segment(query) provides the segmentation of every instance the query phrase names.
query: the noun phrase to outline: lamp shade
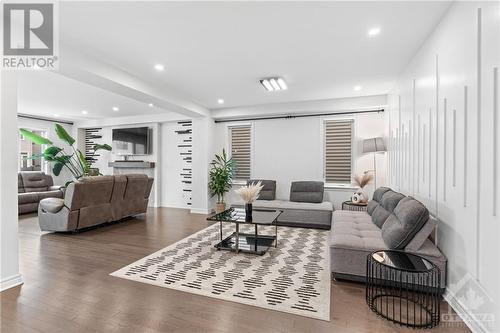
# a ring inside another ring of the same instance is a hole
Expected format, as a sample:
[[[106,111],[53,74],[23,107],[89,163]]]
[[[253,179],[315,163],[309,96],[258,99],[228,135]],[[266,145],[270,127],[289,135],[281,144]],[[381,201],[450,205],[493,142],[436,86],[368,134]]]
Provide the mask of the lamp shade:
[[[365,139],[363,142],[363,153],[379,152],[386,151],[386,148],[383,137],[377,137],[375,138]]]

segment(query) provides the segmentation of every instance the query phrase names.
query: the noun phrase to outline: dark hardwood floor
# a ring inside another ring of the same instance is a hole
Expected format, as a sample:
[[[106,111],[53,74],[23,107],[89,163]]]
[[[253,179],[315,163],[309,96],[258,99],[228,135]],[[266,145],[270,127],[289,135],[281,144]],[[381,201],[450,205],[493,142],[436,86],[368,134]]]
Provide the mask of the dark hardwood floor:
[[[1,332],[43,332],[58,333],[83,332],[314,332],[415,332],[415,330],[402,328],[378,317],[370,311],[365,303],[364,286],[360,284],[332,281],[331,302],[331,321],[327,322],[210,298],[113,277],[109,273],[183,238],[209,225],[203,215],[188,214],[184,209],[150,209],[146,217],[138,218],[77,234],[56,234],[39,232],[36,215],[21,216],[19,222],[20,268],[25,284],[1,293]],[[460,323],[449,328],[443,324],[429,332],[471,332]],[[450,311],[444,301],[441,306],[444,312]]]

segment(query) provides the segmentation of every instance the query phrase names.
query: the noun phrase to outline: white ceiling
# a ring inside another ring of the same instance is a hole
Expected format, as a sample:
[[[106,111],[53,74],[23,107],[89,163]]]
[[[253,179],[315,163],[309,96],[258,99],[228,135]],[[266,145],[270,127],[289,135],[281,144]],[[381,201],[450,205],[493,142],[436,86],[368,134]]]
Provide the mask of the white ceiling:
[[[145,103],[110,92],[49,71],[28,71],[20,73],[18,83],[19,113],[28,114],[33,114],[46,117],[74,120],[80,120],[102,118],[134,116],[140,114],[158,114],[166,111],[154,106],[150,107]],[[119,111],[113,111],[112,107],[118,107]],[[86,116],[81,112],[87,111]]]
[[[216,99],[222,98],[226,101],[223,107],[229,107],[385,94],[449,7],[449,2],[430,2],[183,2],[60,2],[60,38],[63,43],[124,70],[153,85],[174,87],[192,101],[210,109],[221,108]],[[89,117],[102,112],[107,116],[161,112],[150,109],[142,103],[97,88],[85,87],[77,82],[66,83],[37,74],[22,84],[31,91],[22,91],[21,95],[35,108],[39,105],[45,110],[73,110],[78,113],[83,109],[89,109]],[[264,91],[257,79],[274,75],[284,77],[290,88],[286,91],[272,93]],[[382,29],[377,37],[367,37],[367,30],[376,26]],[[120,113],[113,113],[109,108],[114,104],[121,104]],[[158,72],[153,67],[158,62],[165,66],[164,72]],[[37,86],[44,88],[46,93],[36,93]],[[355,84],[364,87],[359,91],[352,90]],[[62,76],[60,80],[73,81]]]

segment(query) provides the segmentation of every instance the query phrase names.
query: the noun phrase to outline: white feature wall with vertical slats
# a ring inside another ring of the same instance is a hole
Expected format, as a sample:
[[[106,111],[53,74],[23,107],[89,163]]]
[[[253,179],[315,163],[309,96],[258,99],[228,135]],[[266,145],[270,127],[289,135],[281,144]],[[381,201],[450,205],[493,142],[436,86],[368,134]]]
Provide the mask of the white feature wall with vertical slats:
[[[439,25],[407,67],[389,98],[389,108],[387,112],[388,172],[387,177],[391,187],[413,196],[424,203],[439,220],[437,243],[448,259],[448,285],[446,297],[452,306],[460,313],[467,312],[466,321],[474,332],[499,332],[500,280],[499,213],[500,205],[499,194],[499,137],[497,133],[500,128],[498,110],[498,69],[500,65],[500,13],[499,2],[458,2],[453,4]]]

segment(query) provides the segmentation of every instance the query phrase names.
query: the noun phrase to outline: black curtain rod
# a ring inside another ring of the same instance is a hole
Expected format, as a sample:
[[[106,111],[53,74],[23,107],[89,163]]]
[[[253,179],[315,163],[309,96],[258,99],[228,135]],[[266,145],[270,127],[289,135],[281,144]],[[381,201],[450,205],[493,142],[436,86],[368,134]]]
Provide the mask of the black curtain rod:
[[[18,117],[23,118],[37,120],[50,122],[67,124],[70,125],[74,125],[74,123],[70,121],[65,120],[61,120],[43,117],[41,117],[30,115],[22,114],[18,114]]]
[[[248,121],[262,120],[283,119],[303,118],[308,117],[326,116],[341,115],[350,115],[354,114],[373,113],[378,113],[386,111],[382,108],[383,109],[365,110],[361,111],[339,112],[320,113],[308,114],[287,115],[279,116],[258,117],[248,118],[243,118],[227,119],[215,120],[215,123],[235,122]]]

